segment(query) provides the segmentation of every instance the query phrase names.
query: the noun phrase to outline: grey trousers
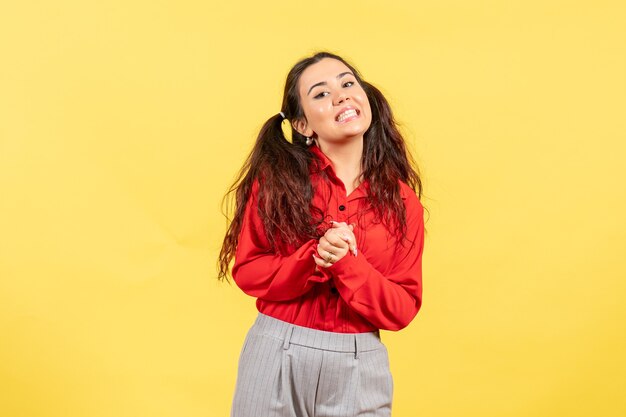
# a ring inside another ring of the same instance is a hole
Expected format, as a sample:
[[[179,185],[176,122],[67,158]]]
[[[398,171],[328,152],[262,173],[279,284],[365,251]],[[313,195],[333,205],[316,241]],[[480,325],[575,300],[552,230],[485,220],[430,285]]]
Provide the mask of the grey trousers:
[[[334,333],[294,325],[260,313],[246,336],[239,360],[238,373],[231,413],[232,417],[389,417],[391,412],[393,382],[390,370],[387,350],[376,332],[366,333]]]

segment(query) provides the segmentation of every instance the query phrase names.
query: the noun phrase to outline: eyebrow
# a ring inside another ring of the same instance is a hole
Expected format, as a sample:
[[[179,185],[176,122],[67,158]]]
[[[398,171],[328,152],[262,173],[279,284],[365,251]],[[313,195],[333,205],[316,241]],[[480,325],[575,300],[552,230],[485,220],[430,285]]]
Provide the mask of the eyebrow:
[[[327,82],[320,82],[311,86],[307,93],[307,95],[309,95],[313,88],[317,87],[318,86],[327,85]],[[351,71],[347,71],[342,73],[341,73],[335,78],[339,79],[343,77],[344,76],[349,74],[354,76]]]

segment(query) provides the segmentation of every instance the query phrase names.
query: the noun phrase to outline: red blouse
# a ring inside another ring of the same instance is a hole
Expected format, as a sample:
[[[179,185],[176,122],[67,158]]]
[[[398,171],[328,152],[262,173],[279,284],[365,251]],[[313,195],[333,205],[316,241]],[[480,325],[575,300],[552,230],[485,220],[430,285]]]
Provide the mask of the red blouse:
[[[406,240],[401,245],[381,223],[375,221],[373,210],[368,209],[366,181],[347,196],[343,183],[335,174],[329,159],[315,145],[310,148],[319,160],[319,164],[312,164],[311,179],[314,190],[313,205],[323,210],[329,220],[355,224],[354,232],[357,242],[358,255],[348,254],[328,268],[317,268],[313,258],[319,240],[311,239],[288,255],[281,255],[271,251],[257,209],[258,183],[254,183],[250,197],[247,203],[232,272],[236,284],[247,294],[257,298],[257,308],[262,313],[293,324],[321,330],[344,333],[355,333],[373,331],[379,329],[398,330],[407,326],[419,311],[422,300],[422,257],[424,241],[423,207],[414,191],[400,180],[400,192],[406,208]],[[324,169],[328,178],[319,173]]]

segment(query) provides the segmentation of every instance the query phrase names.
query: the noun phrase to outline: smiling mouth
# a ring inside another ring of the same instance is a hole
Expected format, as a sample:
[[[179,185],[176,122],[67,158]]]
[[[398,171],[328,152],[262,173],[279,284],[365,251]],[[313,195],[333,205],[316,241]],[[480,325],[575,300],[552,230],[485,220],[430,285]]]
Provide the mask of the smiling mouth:
[[[358,110],[354,109],[349,109],[341,113],[336,117],[336,121],[341,123],[342,122],[350,118],[357,117],[359,114]]]

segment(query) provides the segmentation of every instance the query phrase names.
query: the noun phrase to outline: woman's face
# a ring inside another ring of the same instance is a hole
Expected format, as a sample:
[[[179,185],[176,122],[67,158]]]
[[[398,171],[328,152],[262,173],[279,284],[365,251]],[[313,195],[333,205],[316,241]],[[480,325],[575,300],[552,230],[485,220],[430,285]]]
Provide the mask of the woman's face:
[[[300,76],[299,86],[300,103],[306,119],[294,122],[294,128],[307,137],[316,137],[320,143],[335,144],[361,138],[371,124],[371,108],[365,92],[350,69],[340,61],[330,58],[325,58],[320,61],[306,68]]]

